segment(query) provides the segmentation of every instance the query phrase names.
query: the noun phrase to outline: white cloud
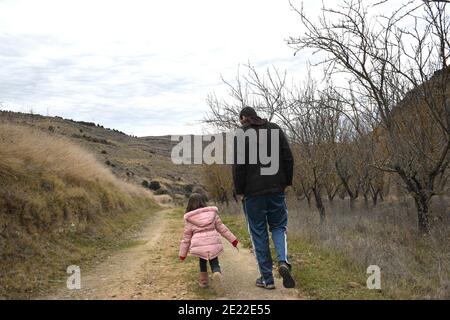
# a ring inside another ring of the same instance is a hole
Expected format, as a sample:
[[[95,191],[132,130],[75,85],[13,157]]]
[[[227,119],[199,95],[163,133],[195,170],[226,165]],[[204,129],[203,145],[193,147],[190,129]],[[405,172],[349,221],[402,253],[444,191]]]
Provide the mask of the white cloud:
[[[205,100],[208,93],[221,90],[220,75],[233,80],[239,64],[250,62],[261,68],[272,65],[290,69],[291,74],[305,73],[302,57],[293,57],[293,51],[286,45],[285,38],[299,33],[300,24],[297,16],[291,9],[287,0],[230,0],[226,1],[196,0],[191,1],[175,0],[163,1],[113,0],[52,0],[2,0],[0,4],[0,88],[0,101],[11,109],[27,112],[31,107],[36,112],[82,120],[99,122],[107,126],[138,135],[201,133],[199,121],[207,110]],[[304,1],[312,12],[317,12],[320,1]]]

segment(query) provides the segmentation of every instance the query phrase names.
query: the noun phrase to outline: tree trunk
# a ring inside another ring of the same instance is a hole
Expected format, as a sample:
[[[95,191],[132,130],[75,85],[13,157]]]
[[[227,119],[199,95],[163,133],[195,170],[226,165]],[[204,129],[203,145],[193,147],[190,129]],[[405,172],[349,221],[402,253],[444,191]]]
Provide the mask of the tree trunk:
[[[367,193],[365,193],[363,194],[364,200],[364,205],[367,210],[369,207],[368,201],[368,197]]]
[[[323,224],[325,221],[326,216],[325,209],[320,192],[320,191],[314,188],[313,191],[315,199],[316,206],[319,212],[320,219],[320,223]]]
[[[429,191],[432,188],[425,188],[426,183],[421,183],[414,177],[416,176],[411,177],[406,174],[405,171],[397,167],[396,170],[397,172],[405,183],[408,191],[414,198],[417,211],[418,219],[418,228],[419,232],[423,235],[427,235],[430,231],[429,218],[429,208],[431,200],[433,193]],[[432,185],[432,183],[428,183],[428,186]]]
[[[372,203],[374,207],[377,205],[378,197],[378,192],[375,192],[372,196]]]
[[[351,196],[350,196],[350,210],[352,211],[354,210],[354,206],[356,198],[357,197]]]
[[[330,198],[332,199],[328,198],[330,207],[333,209],[335,208],[335,206],[334,197]]]
[[[307,198],[308,208],[311,209],[311,196],[310,195],[306,195],[305,193],[306,200]]]
[[[332,202],[333,204],[334,196],[329,194],[328,197],[328,199],[331,205]]]
[[[415,195],[414,198],[418,216],[418,228],[420,233],[424,235],[425,235],[429,234],[430,230],[429,219],[429,207],[431,199],[431,197],[422,195]]]

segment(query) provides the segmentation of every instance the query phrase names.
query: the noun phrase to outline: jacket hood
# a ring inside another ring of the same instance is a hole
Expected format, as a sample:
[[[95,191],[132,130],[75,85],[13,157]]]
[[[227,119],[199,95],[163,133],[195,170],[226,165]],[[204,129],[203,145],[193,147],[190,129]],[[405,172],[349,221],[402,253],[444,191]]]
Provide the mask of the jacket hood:
[[[211,207],[207,207],[201,208],[188,212],[184,215],[185,220],[199,227],[204,227],[210,224],[215,220],[218,209],[217,207],[213,206]]]

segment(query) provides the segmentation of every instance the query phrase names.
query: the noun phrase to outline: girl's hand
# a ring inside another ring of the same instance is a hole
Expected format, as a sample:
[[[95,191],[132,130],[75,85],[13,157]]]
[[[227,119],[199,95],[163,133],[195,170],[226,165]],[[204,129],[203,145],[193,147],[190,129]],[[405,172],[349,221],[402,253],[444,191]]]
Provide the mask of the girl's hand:
[[[184,261],[186,257],[179,256],[180,261]]]

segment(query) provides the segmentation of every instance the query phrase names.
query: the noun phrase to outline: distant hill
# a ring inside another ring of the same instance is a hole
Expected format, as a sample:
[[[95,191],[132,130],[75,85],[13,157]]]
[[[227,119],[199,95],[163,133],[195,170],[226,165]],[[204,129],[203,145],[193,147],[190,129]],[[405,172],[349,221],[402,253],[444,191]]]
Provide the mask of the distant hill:
[[[52,135],[65,137],[91,152],[100,162],[104,164],[118,177],[126,181],[139,185],[149,186],[153,180],[152,188],[162,186],[158,190],[154,190],[156,194],[169,194],[180,201],[196,187],[201,185],[199,170],[198,166],[174,165],[170,159],[171,147],[175,144],[170,140],[170,136],[159,136],[139,137],[131,136],[117,130],[106,128],[101,125],[90,122],[76,121],[59,117],[51,117],[39,115],[6,111],[0,111],[0,124],[18,124],[39,129]]]

